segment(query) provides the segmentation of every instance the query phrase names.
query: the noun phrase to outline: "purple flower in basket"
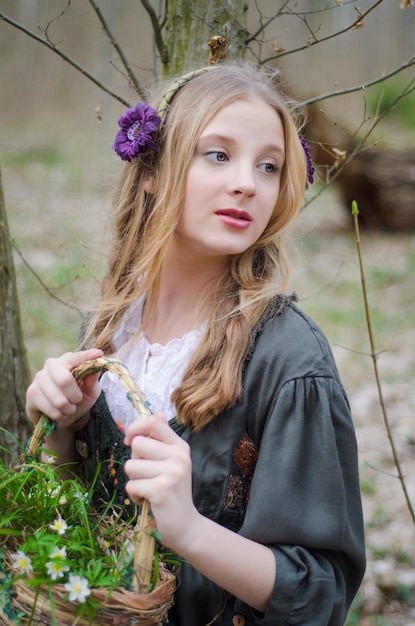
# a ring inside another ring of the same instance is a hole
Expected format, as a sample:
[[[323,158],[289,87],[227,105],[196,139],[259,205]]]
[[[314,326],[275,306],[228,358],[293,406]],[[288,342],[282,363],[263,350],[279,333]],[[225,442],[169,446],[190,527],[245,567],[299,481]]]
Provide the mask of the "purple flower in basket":
[[[150,150],[157,150],[157,146],[154,141],[155,135],[158,129],[161,120],[154,109],[146,103],[141,102],[127,110],[125,114],[121,116],[118,123],[120,128],[117,134],[113,148],[122,159],[129,162],[134,158],[140,155],[145,154]]]

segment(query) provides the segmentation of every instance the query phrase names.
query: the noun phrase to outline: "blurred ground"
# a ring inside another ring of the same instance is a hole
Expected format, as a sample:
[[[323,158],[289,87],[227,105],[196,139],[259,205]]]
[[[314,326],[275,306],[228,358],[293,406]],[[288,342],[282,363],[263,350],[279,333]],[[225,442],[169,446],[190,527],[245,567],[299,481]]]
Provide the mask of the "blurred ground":
[[[327,196],[320,202],[315,202],[304,211],[301,220],[302,242],[296,280],[299,292],[303,295],[302,305],[325,329],[332,344],[342,378],[349,395],[356,428],[360,459],[361,482],[365,521],[368,564],[366,576],[349,623],[367,626],[378,625],[415,626],[415,570],[414,527],[397,474],[385,428],[375,379],[365,318],[355,238],[348,215],[338,204],[336,196]],[[361,231],[361,243],[383,396],[398,456],[411,502],[415,507],[415,438],[414,425],[415,403],[415,346],[413,273],[415,268],[415,234],[391,234]]]

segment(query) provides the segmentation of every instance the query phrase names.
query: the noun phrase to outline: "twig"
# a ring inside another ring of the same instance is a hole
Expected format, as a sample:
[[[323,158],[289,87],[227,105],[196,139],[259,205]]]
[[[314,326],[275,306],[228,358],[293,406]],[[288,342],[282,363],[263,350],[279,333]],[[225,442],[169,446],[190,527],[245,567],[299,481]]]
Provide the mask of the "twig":
[[[126,100],[114,92],[91,74],[83,67],[65,53],[63,52],[50,41],[47,39],[41,37],[20,23],[12,19],[1,11],[0,12],[0,18],[11,25],[47,47],[76,69],[87,78],[102,90],[123,104],[124,106],[129,107],[130,105]]]
[[[348,351],[354,354],[357,354],[365,356],[371,356],[371,353],[366,352],[361,350],[354,349],[344,345],[338,343],[334,343],[335,346],[347,351]],[[376,353],[376,358],[377,358],[382,354],[389,351],[386,347],[385,349],[381,350]]]
[[[412,79],[403,91],[380,113],[375,117],[369,129],[356,145],[349,153],[339,168],[338,168],[333,172],[331,169],[330,176],[326,182],[320,186],[319,190],[308,200],[304,204],[304,208],[305,208],[320,196],[329,185],[337,179],[337,178],[354,157],[365,149],[364,145],[372,133],[374,129],[395,105],[403,98],[415,90],[415,79]],[[361,125],[362,126],[368,120],[364,120]]]
[[[272,22],[276,20],[282,15],[286,15],[295,16],[306,22],[306,18],[303,16],[313,15],[326,12],[332,10],[338,10],[339,6],[337,4],[329,5],[328,4],[322,8],[298,11],[298,13],[289,7],[290,0],[281,0],[283,3],[276,13],[264,22],[261,16],[259,19],[260,26],[255,33],[249,35],[243,43],[247,46],[253,41],[257,42],[259,35],[262,35],[265,30]],[[262,16],[262,12],[256,0],[255,2],[255,7],[258,14]],[[355,0],[345,0],[343,6],[353,4]],[[292,50],[285,53],[290,54],[299,50]],[[282,54],[277,55],[282,57]],[[284,9],[288,7],[286,11]]]
[[[386,410],[377,362],[378,356],[376,349],[371,320],[371,316],[367,293],[365,274],[361,250],[358,217],[359,212],[357,203],[353,200],[352,207],[352,213],[353,217],[360,271],[365,312],[369,338],[373,365],[378,394],[384,422],[390,444],[395,465],[397,469],[399,479],[413,523],[415,524],[415,513],[408,494],[404,477],[394,441]]]
[[[365,460],[365,465],[376,472],[393,478],[395,479],[399,478],[399,476],[390,472],[381,469],[370,463],[366,461]]]
[[[367,82],[347,88],[331,92],[307,99],[301,102],[301,106],[306,106],[334,97],[364,90],[379,83],[383,82],[411,66],[415,64],[415,56],[412,56],[406,61],[389,72],[379,77]]]
[[[16,244],[14,240],[10,240],[10,244],[20,257],[24,264],[29,270],[35,278],[39,283],[52,298],[61,304],[69,308],[74,310],[79,313],[82,318],[83,314],[80,308],[74,305],[69,304],[57,296],[53,292],[46,284],[29,263],[26,259],[21,251]]]
[[[238,18],[238,16],[231,12],[226,4],[223,0],[218,0],[218,3],[221,9],[227,14],[233,29],[236,28],[241,38],[244,33],[245,37],[250,34],[246,27],[242,24]],[[226,29],[226,24],[225,27]]]
[[[356,28],[367,15],[383,2],[383,0],[378,0],[363,13],[359,14],[356,20],[348,26],[327,36],[320,39],[316,39],[313,41],[309,41],[305,44],[296,48],[271,56],[262,61],[262,64],[268,64],[273,60],[279,58],[305,50],[346,33],[347,32]],[[298,18],[301,16],[296,14]]]
[[[280,15],[285,15],[284,9],[289,5],[289,0],[284,0],[282,5],[274,15],[269,18],[268,17],[264,23],[262,17],[262,12],[259,7],[257,2],[255,2],[256,10],[260,16],[260,27],[245,40],[245,45],[247,45],[253,41],[256,41],[257,39],[265,30],[271,23],[280,17]],[[297,15],[294,11],[289,11],[289,15],[293,13]],[[304,14],[304,12],[301,13]]]
[[[161,27],[156,13],[148,0],[141,0],[141,2],[148,14],[152,24],[154,36],[156,47],[160,55],[160,59],[163,66],[167,65],[169,60],[168,55],[168,49],[163,40],[161,32]]]
[[[129,79],[136,91],[143,100],[146,100],[146,95],[137,78],[132,70],[130,65],[121,47],[112,32],[100,9],[94,0],[89,0],[90,3],[97,15],[102,25],[102,26],[108,37],[112,46],[113,46],[121,60],[121,61],[125,68]]]
[[[51,19],[51,20],[47,22],[46,28],[42,31],[44,34],[46,39],[53,45],[53,43],[50,38],[48,34],[48,31],[52,24],[59,19],[65,14],[69,7],[71,3],[71,0],[67,0],[67,4],[58,15]]]

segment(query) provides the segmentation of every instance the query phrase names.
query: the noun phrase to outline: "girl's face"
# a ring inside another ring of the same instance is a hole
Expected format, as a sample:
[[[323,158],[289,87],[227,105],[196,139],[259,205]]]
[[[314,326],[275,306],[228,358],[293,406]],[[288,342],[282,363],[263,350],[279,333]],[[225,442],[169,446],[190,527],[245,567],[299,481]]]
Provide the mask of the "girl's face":
[[[269,221],[278,199],[281,175],[285,154],[284,130],[279,115],[271,106],[259,99],[239,99],[223,107],[202,132],[187,174],[184,205],[176,231],[175,242],[182,254],[187,252],[195,258],[215,258],[221,267],[229,263],[230,256],[245,251],[261,236]]]

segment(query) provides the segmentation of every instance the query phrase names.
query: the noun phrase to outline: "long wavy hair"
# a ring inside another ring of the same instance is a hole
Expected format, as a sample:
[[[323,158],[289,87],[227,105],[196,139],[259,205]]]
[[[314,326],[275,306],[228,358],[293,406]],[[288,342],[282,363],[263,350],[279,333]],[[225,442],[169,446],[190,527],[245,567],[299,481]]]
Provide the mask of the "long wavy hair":
[[[158,151],[125,164],[114,200],[114,238],[107,272],[103,280],[100,304],[91,319],[86,334],[87,342],[108,352],[113,352],[112,338],[126,310],[139,297],[145,297],[146,305],[142,323],[144,327],[156,308],[161,270],[169,240],[175,230],[183,204],[187,172],[202,131],[221,108],[238,99],[260,99],[274,108],[282,120],[285,142],[285,160],[281,174],[280,192],[271,218],[260,238],[245,251],[232,257],[230,264],[218,278],[209,295],[210,313],[203,339],[195,351],[187,368],[182,382],[173,395],[179,422],[198,430],[239,399],[242,392],[244,363],[251,347],[253,335],[274,296],[284,293],[289,283],[290,271],[286,248],[287,230],[299,212],[306,186],[306,160],[299,136],[301,120],[293,113],[294,108],[281,91],[279,72],[274,69],[259,69],[247,63],[228,63],[214,68],[192,79],[179,89],[173,98],[159,132]],[[169,87],[165,85],[153,102],[156,109],[163,94]],[[149,180],[155,189],[155,193],[147,193]]]

